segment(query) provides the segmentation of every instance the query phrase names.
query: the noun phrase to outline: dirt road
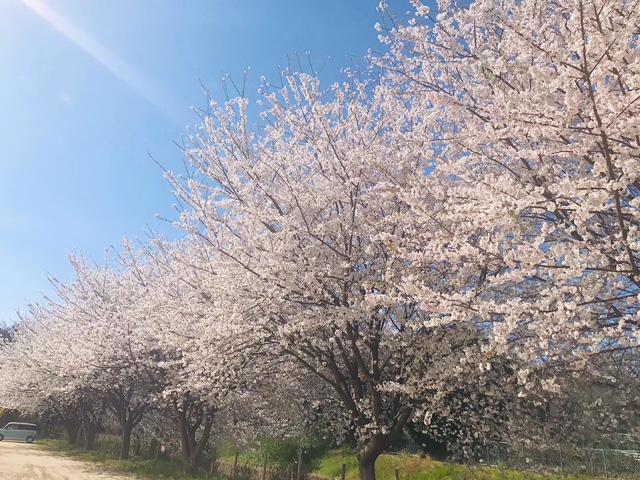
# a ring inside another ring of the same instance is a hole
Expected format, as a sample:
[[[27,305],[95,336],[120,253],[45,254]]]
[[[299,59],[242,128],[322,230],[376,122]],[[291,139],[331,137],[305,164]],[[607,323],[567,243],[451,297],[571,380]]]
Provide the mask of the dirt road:
[[[36,443],[31,444],[3,441],[0,444],[0,480],[133,480],[135,477],[122,476],[101,472],[98,466],[69,458],[48,451]]]

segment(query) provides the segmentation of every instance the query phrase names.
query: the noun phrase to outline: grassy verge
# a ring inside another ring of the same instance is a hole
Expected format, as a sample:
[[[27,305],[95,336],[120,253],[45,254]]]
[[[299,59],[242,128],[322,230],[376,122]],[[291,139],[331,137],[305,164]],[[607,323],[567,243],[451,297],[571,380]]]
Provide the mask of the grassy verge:
[[[212,476],[203,472],[195,476],[188,475],[182,469],[178,461],[173,465],[165,459],[144,459],[137,457],[121,460],[115,457],[112,448],[98,446],[94,451],[85,451],[81,448],[70,446],[67,442],[60,440],[44,439],[37,442],[51,451],[64,454],[77,459],[98,464],[105,470],[111,472],[131,475],[141,479],[158,480],[214,479],[219,480],[226,479],[226,476]]]
[[[395,478],[395,470],[398,469],[401,480],[593,480],[593,477],[578,476],[572,475],[542,474],[518,471],[485,466],[469,467],[463,465],[436,461],[403,455],[388,455],[382,454],[376,462],[377,480],[391,480]],[[357,462],[354,455],[339,451],[332,451],[321,459],[316,473],[332,478],[339,477],[341,473],[342,464],[346,464],[346,480],[358,480],[358,474]]]
[[[540,473],[526,472],[502,468],[482,466],[470,467],[458,464],[442,462],[405,455],[381,455],[376,463],[377,480],[393,480],[398,468],[400,480],[594,480],[594,477],[575,475],[562,475],[550,473]],[[99,447],[94,451],[86,452],[79,448],[70,446],[63,441],[55,440],[42,440],[41,443],[51,450],[69,455],[82,460],[100,464],[105,470],[133,475],[139,478],[159,480],[214,479],[222,480],[228,477],[212,476],[202,473],[195,477],[185,474],[178,462],[172,466],[168,460],[162,458],[147,460],[136,457],[126,460],[120,460],[114,456],[113,450],[107,446]],[[346,465],[346,480],[355,480],[359,478],[356,458],[351,452],[340,450],[333,450],[328,452],[314,462],[316,467],[312,473],[334,479],[340,477],[343,463]],[[261,465],[263,461],[258,454],[245,454],[239,454],[238,460],[240,464]],[[228,451],[221,452],[221,460],[232,463],[235,457]],[[275,466],[270,463],[269,467]]]

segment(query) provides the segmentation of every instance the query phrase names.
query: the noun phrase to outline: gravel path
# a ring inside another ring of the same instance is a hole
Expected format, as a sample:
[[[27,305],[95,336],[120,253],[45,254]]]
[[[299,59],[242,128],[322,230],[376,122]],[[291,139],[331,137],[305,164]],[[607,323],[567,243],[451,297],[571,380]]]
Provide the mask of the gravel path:
[[[36,443],[31,444],[3,441],[0,444],[0,480],[134,480],[135,477],[125,476],[101,472],[96,465],[72,459],[46,450]]]

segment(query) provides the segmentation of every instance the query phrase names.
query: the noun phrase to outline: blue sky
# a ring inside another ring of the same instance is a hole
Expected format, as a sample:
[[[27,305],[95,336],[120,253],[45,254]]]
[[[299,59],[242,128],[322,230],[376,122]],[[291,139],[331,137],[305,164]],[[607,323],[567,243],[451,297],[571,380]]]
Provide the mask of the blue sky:
[[[287,66],[287,55],[308,52],[316,70],[325,64],[321,77],[327,82],[339,80],[341,70],[366,54],[368,48],[380,49],[374,25],[380,18],[376,0],[4,0],[0,1],[0,279],[0,322],[13,323],[17,309],[52,292],[46,276],[50,274],[66,282],[72,277],[66,254],[81,252],[100,261],[107,245],[118,244],[124,236],[144,238],[147,226],[175,237],[181,233],[155,217],[175,218],[171,189],[148,153],[169,169],[180,169],[183,157],[173,142],[199,121],[190,108],[207,106],[200,79],[216,100],[224,100],[220,81],[222,70],[240,80],[244,67],[251,67],[247,93],[254,100],[261,74],[276,81],[279,67]],[[410,7],[408,0],[391,0],[390,9],[402,17]]]

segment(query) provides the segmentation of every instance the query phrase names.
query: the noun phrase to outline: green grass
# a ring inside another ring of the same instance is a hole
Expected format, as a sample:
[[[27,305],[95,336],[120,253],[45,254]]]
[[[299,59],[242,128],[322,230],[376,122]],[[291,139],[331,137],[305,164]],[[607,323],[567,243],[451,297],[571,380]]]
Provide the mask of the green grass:
[[[238,463],[243,464],[257,466],[261,466],[264,459],[260,457],[260,455],[256,453],[246,453],[240,452],[238,456]],[[233,463],[235,460],[235,454],[226,452],[218,452],[219,460],[229,463]],[[268,463],[271,465],[271,462]]]
[[[503,468],[482,466],[468,466],[420,458],[416,456],[382,454],[376,462],[377,480],[394,480],[397,468],[401,480],[594,480],[594,477],[545,473],[526,472]],[[71,447],[63,441],[55,440],[44,440],[40,442],[48,448],[83,460],[100,464],[105,470],[134,475],[139,478],[159,480],[176,480],[213,478],[220,479],[227,478],[223,476],[212,477],[203,472],[195,477],[184,474],[178,460],[173,466],[167,459],[147,460],[135,457],[127,460],[118,460],[112,447],[105,445],[91,452],[84,452],[81,448]],[[346,464],[346,480],[358,480],[358,467],[356,457],[352,452],[344,450],[331,450],[315,461],[316,468],[311,472],[333,479],[340,478],[342,465]],[[240,453],[238,462],[242,464],[261,465],[263,460],[259,453]],[[221,460],[233,463],[235,454],[232,449],[223,449],[218,451]],[[269,461],[269,467],[277,466]]]
[[[394,480],[396,467],[399,471],[401,480],[593,480],[593,477],[569,475],[541,474],[481,466],[473,467],[457,464],[441,462],[404,455],[389,455],[383,454],[378,459],[376,463],[377,480]],[[340,477],[342,464],[346,464],[346,480],[358,480],[358,470],[357,461],[354,455],[348,452],[340,451],[331,451],[320,460],[319,467],[314,473],[333,478]]]
[[[195,476],[191,476],[183,471],[179,461],[176,461],[173,466],[167,459],[144,459],[134,456],[125,460],[118,459],[112,448],[106,445],[97,447],[94,451],[85,451],[81,448],[69,446],[66,441],[47,439],[38,441],[49,450],[67,455],[83,461],[99,464],[104,470],[116,473],[128,474],[141,479],[158,480],[214,479],[223,480],[226,476],[212,476],[202,472]]]
[[[351,453],[341,450],[333,450],[329,452],[319,460],[319,467],[314,473],[334,478],[341,475],[342,463],[346,464],[347,477],[355,471],[356,477],[358,469],[356,457]]]

